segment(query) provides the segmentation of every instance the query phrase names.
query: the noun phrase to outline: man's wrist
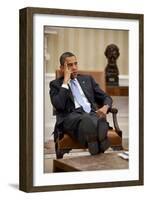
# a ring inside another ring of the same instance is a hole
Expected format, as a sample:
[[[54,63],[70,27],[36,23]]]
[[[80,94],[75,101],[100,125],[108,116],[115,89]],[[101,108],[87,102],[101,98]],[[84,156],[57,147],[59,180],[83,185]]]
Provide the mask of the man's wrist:
[[[64,89],[69,89],[69,88],[68,84],[64,83],[63,83],[61,87],[66,88]]]
[[[110,107],[107,103],[105,106],[104,104],[104,107],[106,111],[106,113],[107,113]]]
[[[106,105],[104,105],[108,110],[110,107],[107,103]]]

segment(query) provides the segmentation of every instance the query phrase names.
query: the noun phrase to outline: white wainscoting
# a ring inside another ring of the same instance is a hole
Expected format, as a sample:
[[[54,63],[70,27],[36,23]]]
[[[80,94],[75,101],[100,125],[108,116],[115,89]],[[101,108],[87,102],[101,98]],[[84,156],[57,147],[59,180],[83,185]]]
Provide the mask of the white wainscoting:
[[[117,108],[118,110],[118,112],[117,117],[119,126],[123,133],[123,138],[128,138],[129,136],[129,124],[128,120],[129,120],[128,108],[129,104],[128,106],[129,101],[128,96],[112,96],[113,100],[113,106]],[[109,114],[107,118],[107,119],[110,123],[110,125],[113,125],[112,118],[112,114]]]
[[[55,78],[55,74],[53,73],[46,73],[45,76],[45,114],[44,112],[45,120],[45,133],[44,138],[45,142],[49,140],[47,139],[49,139],[53,138],[52,133],[53,132],[56,119],[55,115],[54,117],[53,114],[53,108],[50,100],[49,91],[49,85],[50,81],[54,80]]]
[[[46,73],[45,76],[45,115],[44,113],[45,119],[45,133],[44,137],[45,143],[49,139],[53,138],[52,133],[53,132],[56,119],[54,115],[53,117],[53,110],[50,99],[49,92],[49,85],[50,81],[55,79],[55,74],[53,73]],[[118,116],[118,120],[120,128],[123,132],[123,136],[124,138],[128,138],[129,133],[129,129],[128,124],[129,126],[128,119],[128,97],[126,96],[113,96],[112,99],[113,97],[114,106],[119,109]],[[128,76],[124,75],[120,75],[120,80],[121,85],[125,86],[128,85]],[[112,123],[112,119],[110,115],[108,115],[108,119],[110,122],[111,125]]]
[[[119,75],[119,85],[122,86],[129,86],[129,76],[127,75]]]

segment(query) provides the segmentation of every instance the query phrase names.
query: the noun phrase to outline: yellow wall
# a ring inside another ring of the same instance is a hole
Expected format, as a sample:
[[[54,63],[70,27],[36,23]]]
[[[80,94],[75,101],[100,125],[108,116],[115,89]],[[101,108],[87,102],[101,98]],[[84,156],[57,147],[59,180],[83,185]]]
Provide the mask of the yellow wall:
[[[79,65],[79,69],[99,70],[103,70],[107,64],[107,60],[104,53],[106,46],[112,43],[116,44],[119,48],[120,52],[120,55],[117,61],[118,66],[120,74],[128,74],[128,31],[124,30],[105,30],[97,29],[67,28],[49,27],[45,27],[45,37],[44,41],[45,55],[45,73],[54,73],[55,69],[59,67],[59,58],[62,53],[66,51],[72,52],[77,56]]]

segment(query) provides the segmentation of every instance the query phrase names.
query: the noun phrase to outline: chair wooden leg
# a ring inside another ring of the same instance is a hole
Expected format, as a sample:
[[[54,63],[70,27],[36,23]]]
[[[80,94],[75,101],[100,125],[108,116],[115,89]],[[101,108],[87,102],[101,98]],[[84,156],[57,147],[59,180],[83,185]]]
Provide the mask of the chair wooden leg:
[[[64,154],[62,151],[58,150],[56,152],[56,158],[58,159],[62,159]]]
[[[68,152],[72,149],[61,149],[59,148],[57,143],[55,143],[56,159],[57,158],[58,159],[62,159],[65,153],[70,153]]]
[[[58,159],[62,159],[65,153],[70,153],[68,152],[72,149],[58,149],[56,152],[56,158]]]

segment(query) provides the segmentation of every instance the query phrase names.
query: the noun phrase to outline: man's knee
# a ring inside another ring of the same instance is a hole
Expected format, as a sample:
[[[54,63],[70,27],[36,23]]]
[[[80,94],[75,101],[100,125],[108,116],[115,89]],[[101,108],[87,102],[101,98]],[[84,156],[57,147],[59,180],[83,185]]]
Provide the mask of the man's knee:
[[[96,125],[93,120],[91,116],[89,114],[85,113],[82,117],[79,127],[79,131],[80,131],[84,132],[88,134],[89,133],[96,133],[97,129]]]

